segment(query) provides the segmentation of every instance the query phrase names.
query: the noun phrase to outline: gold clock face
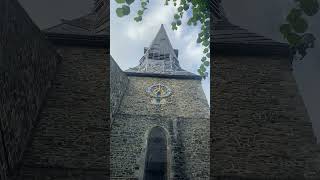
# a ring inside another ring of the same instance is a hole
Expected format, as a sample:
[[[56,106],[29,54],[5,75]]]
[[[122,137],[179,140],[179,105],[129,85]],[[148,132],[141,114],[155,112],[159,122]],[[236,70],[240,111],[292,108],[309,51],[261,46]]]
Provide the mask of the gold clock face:
[[[151,96],[156,98],[160,98],[167,97],[171,95],[171,89],[167,86],[164,85],[160,83],[156,84],[155,84],[147,88],[147,93]]]

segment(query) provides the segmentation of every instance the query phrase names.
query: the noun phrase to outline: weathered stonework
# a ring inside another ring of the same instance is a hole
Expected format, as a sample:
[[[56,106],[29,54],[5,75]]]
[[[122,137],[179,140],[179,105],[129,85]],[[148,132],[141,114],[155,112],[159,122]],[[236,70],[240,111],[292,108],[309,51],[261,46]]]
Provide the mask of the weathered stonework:
[[[300,179],[311,178],[320,179],[316,153],[315,138],[313,134],[311,124],[291,71],[291,64],[289,58],[284,56],[237,56],[217,55],[211,72],[213,72],[211,88],[212,97],[211,126],[211,175],[217,178],[226,176],[256,179],[268,179],[272,178],[291,179]]]
[[[110,87],[110,115],[113,116],[118,110],[123,96],[127,88],[128,81],[128,77],[127,76],[120,68],[116,63],[112,57],[110,57],[110,79],[112,79],[112,84]]]
[[[33,136],[32,140],[25,153],[21,170],[21,179],[25,180],[42,179],[53,179],[57,180],[64,179],[106,179],[108,174],[108,147],[109,127],[107,102],[105,98],[108,92],[106,84],[106,79],[107,73],[106,69],[108,56],[105,48],[98,48],[66,46],[58,46],[57,49],[63,59],[58,68],[57,74],[52,88],[49,92],[47,99],[39,118],[39,123],[34,130]]]
[[[107,179],[109,175],[109,107],[109,78],[107,71],[109,67],[106,29],[105,25],[107,14],[103,12],[109,6],[107,1],[103,1],[103,9],[96,8],[97,12],[85,17],[63,23],[50,31],[41,32],[32,21],[16,0],[2,0],[0,4],[0,46],[0,136],[0,180],[15,179],[23,180],[48,179],[62,180],[71,179]],[[83,31],[78,28],[72,28],[82,32],[73,32],[65,28],[65,23],[69,23],[67,27],[74,26],[84,27]],[[56,46],[51,45],[53,42]]]
[[[31,130],[34,126],[38,115],[47,92],[55,75],[57,65],[60,59],[54,48],[45,40],[45,36],[39,30],[16,0],[1,0],[0,3],[0,91],[0,180],[6,180],[8,175],[14,173],[14,170],[20,161],[27,142],[30,136]]]
[[[129,79],[123,77],[123,73],[116,65],[112,66],[116,69],[111,69],[111,79],[120,80],[115,83],[111,82],[111,92],[115,92],[123,97],[119,102],[117,98],[110,104],[116,104],[120,102],[117,111],[113,111],[111,130],[110,163],[111,179],[199,179],[209,179],[209,174],[210,168],[209,161],[210,157],[209,150],[210,125],[209,116],[209,106],[201,85],[201,77],[182,69],[179,64],[178,57],[178,50],[173,49],[163,25],[162,24],[160,29],[149,48],[145,48],[145,53],[140,62],[139,66],[130,69],[125,72]],[[112,97],[115,93],[111,93]],[[153,141],[150,137],[154,137]]]
[[[166,130],[168,137],[168,152],[170,175],[171,178],[186,178],[192,179],[209,177],[209,108],[199,80],[178,79],[149,77],[139,77],[129,76],[129,81],[127,89],[121,102],[120,108],[114,116],[111,133],[111,179],[123,178],[127,179],[132,178],[137,178],[141,179],[143,176],[144,164],[148,134],[153,127],[159,126]],[[172,89],[172,95],[166,98],[166,103],[161,105],[161,111],[152,103],[152,98],[146,92],[147,87],[160,82]],[[183,161],[178,161],[182,158]]]

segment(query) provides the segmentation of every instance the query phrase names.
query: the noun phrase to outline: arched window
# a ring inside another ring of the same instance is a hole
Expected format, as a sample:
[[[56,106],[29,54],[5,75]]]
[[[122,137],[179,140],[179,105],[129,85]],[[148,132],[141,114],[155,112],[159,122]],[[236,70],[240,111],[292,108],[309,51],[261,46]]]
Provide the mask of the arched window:
[[[145,162],[144,179],[145,180],[167,180],[167,148],[166,135],[164,130],[160,127],[154,127],[151,131],[148,138],[147,151]]]

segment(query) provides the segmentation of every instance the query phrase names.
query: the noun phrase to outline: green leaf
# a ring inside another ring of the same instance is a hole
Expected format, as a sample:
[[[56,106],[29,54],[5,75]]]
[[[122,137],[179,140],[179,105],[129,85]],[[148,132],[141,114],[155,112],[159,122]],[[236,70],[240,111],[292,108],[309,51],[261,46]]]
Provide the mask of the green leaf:
[[[182,23],[181,20],[177,20],[177,22],[176,22],[179,27]]]
[[[201,61],[204,62],[206,61],[206,57],[202,57]]]
[[[198,72],[200,76],[204,76],[204,72],[202,71],[200,70],[202,69],[198,69]]]
[[[141,6],[144,7],[148,4],[145,2],[141,2]]]
[[[197,43],[201,43],[202,41],[202,39],[201,38],[197,38]]]
[[[176,22],[172,22],[171,24],[172,26],[172,30],[177,30],[177,26]]]
[[[121,4],[126,2],[126,0],[114,0],[119,4]]]
[[[189,5],[187,4],[186,3],[183,7],[183,8],[186,12],[189,8]]]
[[[205,32],[204,35],[205,40],[206,39],[210,38],[210,36],[209,32]]]
[[[286,18],[289,23],[291,23],[295,21],[301,17],[302,16],[302,12],[301,9],[293,8],[288,15],[287,18]]]
[[[290,24],[284,24],[280,26],[280,31],[283,35],[287,35],[292,32],[292,30]]]
[[[128,5],[132,4],[135,0],[126,0],[126,2]]]
[[[141,10],[140,10],[136,13],[140,16],[143,15],[143,11]]]
[[[291,24],[293,29],[298,33],[303,33],[307,30],[308,26],[308,25],[305,19],[301,18],[298,19]]]
[[[206,61],[202,63],[206,66],[209,66],[210,65],[209,61]]]
[[[207,40],[206,40],[201,44],[206,47],[209,46],[210,42]]]
[[[119,17],[123,17],[124,15],[124,10],[121,8],[117,8],[116,11],[117,16]]]
[[[123,12],[123,14],[126,15],[130,14],[130,7],[126,5],[124,5],[122,6]]]
[[[203,52],[204,53],[206,53],[210,50],[207,48],[205,48]]]
[[[204,32],[202,31],[197,35],[201,37],[204,35]]]
[[[192,25],[192,21],[190,21],[190,18],[187,23],[187,25],[191,26]]]
[[[295,46],[301,41],[301,36],[295,33],[289,33],[287,37],[288,42],[292,45]]]
[[[304,13],[308,15],[308,16],[312,16],[316,14],[318,12],[319,8],[319,2],[316,0],[297,0],[299,3],[300,8],[304,11]]]
[[[200,70],[203,72],[207,71],[206,70],[205,66],[203,64],[200,66]]]
[[[180,18],[179,14],[175,14],[174,17],[175,19],[179,19]]]
[[[134,20],[138,22],[142,21],[142,16],[137,16],[139,17],[135,17]]]

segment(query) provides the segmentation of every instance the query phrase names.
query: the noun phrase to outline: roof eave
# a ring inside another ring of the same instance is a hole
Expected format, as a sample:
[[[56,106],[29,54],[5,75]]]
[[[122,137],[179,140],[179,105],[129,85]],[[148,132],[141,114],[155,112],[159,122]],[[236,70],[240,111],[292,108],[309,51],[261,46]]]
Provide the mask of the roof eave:
[[[128,76],[145,77],[149,77],[166,78],[183,79],[189,79],[198,80],[202,80],[202,77],[198,75],[182,75],[166,74],[149,73],[127,72],[126,72],[124,73]]]
[[[212,50],[213,48],[214,50],[214,54],[219,55],[232,55],[253,56],[251,55],[258,56],[279,56],[290,57],[292,53],[291,54],[291,49],[289,45],[283,43],[273,44],[267,45],[269,44],[264,44],[244,43],[214,43],[215,42],[211,43]]]
[[[85,46],[89,46],[105,48],[109,48],[109,39],[110,39],[109,35],[90,35],[70,34],[66,34],[54,33],[44,32],[44,33],[49,41],[56,45],[70,45]]]

